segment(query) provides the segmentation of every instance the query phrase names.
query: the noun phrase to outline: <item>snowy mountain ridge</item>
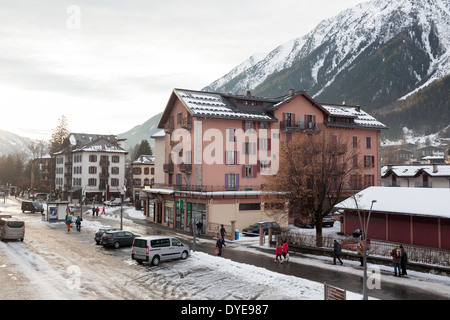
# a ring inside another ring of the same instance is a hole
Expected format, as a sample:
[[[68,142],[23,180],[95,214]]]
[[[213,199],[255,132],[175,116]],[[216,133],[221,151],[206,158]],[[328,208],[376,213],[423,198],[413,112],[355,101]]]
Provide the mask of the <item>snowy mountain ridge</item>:
[[[319,96],[338,78],[345,72],[354,67],[357,60],[370,49],[373,51],[392,40],[403,32],[407,32],[415,41],[417,46],[422,49],[428,62],[425,70],[410,69],[417,82],[408,91],[402,92],[399,98],[403,98],[450,73],[450,0],[372,0],[343,11],[336,16],[322,21],[316,28],[307,34],[279,46],[258,62],[253,57],[241,64],[249,67],[240,72],[238,68],[203,89],[207,91],[213,91],[239,93],[249,90],[264,91],[264,85],[274,74],[290,68],[303,59],[309,64],[309,73],[299,72],[295,83],[290,84],[296,89],[307,89],[313,97]],[[285,87],[278,94],[285,94]],[[391,57],[385,56],[383,61]],[[373,99],[378,98],[374,95]]]

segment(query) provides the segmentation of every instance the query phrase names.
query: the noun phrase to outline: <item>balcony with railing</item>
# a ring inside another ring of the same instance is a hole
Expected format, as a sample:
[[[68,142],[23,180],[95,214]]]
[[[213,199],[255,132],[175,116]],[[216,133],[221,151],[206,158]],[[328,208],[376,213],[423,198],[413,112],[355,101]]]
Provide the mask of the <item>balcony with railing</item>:
[[[167,173],[173,173],[174,171],[174,164],[172,163],[164,163],[163,166],[163,171]]]
[[[280,121],[280,127],[281,131],[287,132],[294,131],[316,131],[320,130],[320,124],[310,121],[309,122],[301,121],[283,120],[285,121]]]
[[[166,123],[164,127],[164,132],[168,134],[172,133],[174,129],[174,124],[170,122],[168,123]]]
[[[182,117],[180,124],[182,128],[189,130],[192,128],[192,118],[190,117],[184,117],[183,119]]]
[[[178,165],[180,171],[184,173],[188,174],[192,173],[192,164],[191,164],[182,163]]]

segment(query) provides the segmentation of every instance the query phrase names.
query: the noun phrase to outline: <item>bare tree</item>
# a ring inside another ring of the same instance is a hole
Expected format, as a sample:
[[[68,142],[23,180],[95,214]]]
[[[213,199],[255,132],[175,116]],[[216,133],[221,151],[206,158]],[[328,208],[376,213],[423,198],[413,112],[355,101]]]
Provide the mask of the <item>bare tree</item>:
[[[316,227],[317,245],[322,247],[322,219],[331,212],[332,208],[339,202],[345,181],[350,179],[351,173],[356,173],[359,169],[356,150],[349,141],[337,141],[337,136],[328,131],[312,134],[294,133],[292,141],[283,145],[280,149],[280,157],[279,169],[276,175],[267,177],[263,190],[267,191],[263,197],[263,202],[276,209],[269,211],[269,215],[279,215],[281,210],[288,210],[290,218],[301,218],[312,221]]]

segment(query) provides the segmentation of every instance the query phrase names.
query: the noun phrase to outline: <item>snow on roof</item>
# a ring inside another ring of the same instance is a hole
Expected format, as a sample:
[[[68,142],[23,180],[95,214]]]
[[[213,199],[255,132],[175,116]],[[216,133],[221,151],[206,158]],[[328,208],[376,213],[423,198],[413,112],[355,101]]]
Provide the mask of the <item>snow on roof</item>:
[[[450,218],[450,207],[448,199],[450,199],[450,188],[417,188],[385,187],[370,187],[355,194],[359,209],[367,211],[370,209],[373,200],[378,201],[373,204],[372,212],[382,212],[387,213],[433,217]],[[336,209],[346,209],[357,210],[354,197],[350,197],[335,206]]]
[[[155,158],[154,156],[150,155],[140,155],[134,162],[133,160],[133,164],[154,164]]]
[[[387,128],[385,125],[374,118],[364,111],[358,106],[336,105],[326,104],[322,104],[322,107],[329,112],[331,116],[352,118],[354,119],[354,123],[360,126],[366,127]]]
[[[175,89],[178,95],[185,105],[190,109],[194,116],[199,117],[224,118],[237,119],[260,120],[272,120],[272,117],[262,112],[242,112],[231,105],[222,95],[218,93],[194,91],[181,89]]]
[[[80,151],[89,152],[101,152],[122,153],[128,153],[128,152],[116,144],[102,137],[98,139],[90,142],[85,145],[84,145],[79,148],[72,150],[72,152],[82,152]]]
[[[450,177],[450,164],[421,164],[419,165],[400,165],[386,166],[382,167],[381,172],[381,177],[385,177],[389,172],[392,172],[399,177],[414,177],[422,171],[426,173],[431,176],[438,177]]]
[[[150,137],[152,138],[158,138],[165,137],[166,134],[164,130],[161,130],[157,132]]]

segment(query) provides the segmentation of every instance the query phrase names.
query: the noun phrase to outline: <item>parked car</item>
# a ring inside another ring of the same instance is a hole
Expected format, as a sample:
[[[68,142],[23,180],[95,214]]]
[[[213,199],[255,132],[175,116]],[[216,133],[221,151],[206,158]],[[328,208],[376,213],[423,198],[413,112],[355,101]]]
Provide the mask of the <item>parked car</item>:
[[[272,226],[272,231],[274,234],[279,233],[281,232],[281,228],[278,223],[274,222],[266,221],[262,222],[258,222],[248,227],[243,229],[242,234],[246,235],[247,236],[254,236],[259,235],[260,227],[260,225],[263,225],[263,231],[265,235],[267,235],[269,231],[269,227]]]
[[[100,244],[101,240],[101,238],[105,232],[112,231],[118,231],[121,229],[115,228],[102,228],[98,230],[97,231],[94,236],[94,240],[95,240],[97,244]]]
[[[294,220],[294,224],[296,227],[303,228],[309,228],[313,229],[315,226],[314,222],[311,220],[307,218],[299,217]]]
[[[135,259],[138,263],[147,262],[151,262],[154,266],[158,265],[160,261],[180,258],[184,260],[189,256],[189,247],[178,239],[173,237],[163,236],[149,236],[147,237],[138,237],[134,239],[131,256],[134,261]]]
[[[131,246],[133,243],[134,238],[139,237],[141,236],[137,235],[136,235],[131,232],[127,231],[120,230],[118,231],[109,231],[104,233],[101,238],[101,242],[104,247],[113,247],[117,249],[121,247]]]
[[[7,240],[19,240],[23,241],[24,240],[25,230],[25,223],[24,221],[12,218],[1,218],[0,221],[0,241]]]
[[[43,213],[44,211],[43,205],[40,203],[39,202],[23,201],[21,205],[21,209],[24,214],[25,211],[29,211],[33,213],[38,212],[39,212]]]
[[[121,198],[114,198],[116,199],[104,201],[103,204],[107,206],[117,206],[121,205]]]
[[[325,216],[322,220],[322,226],[325,227],[333,227],[334,225],[334,220],[332,216],[330,215]]]

